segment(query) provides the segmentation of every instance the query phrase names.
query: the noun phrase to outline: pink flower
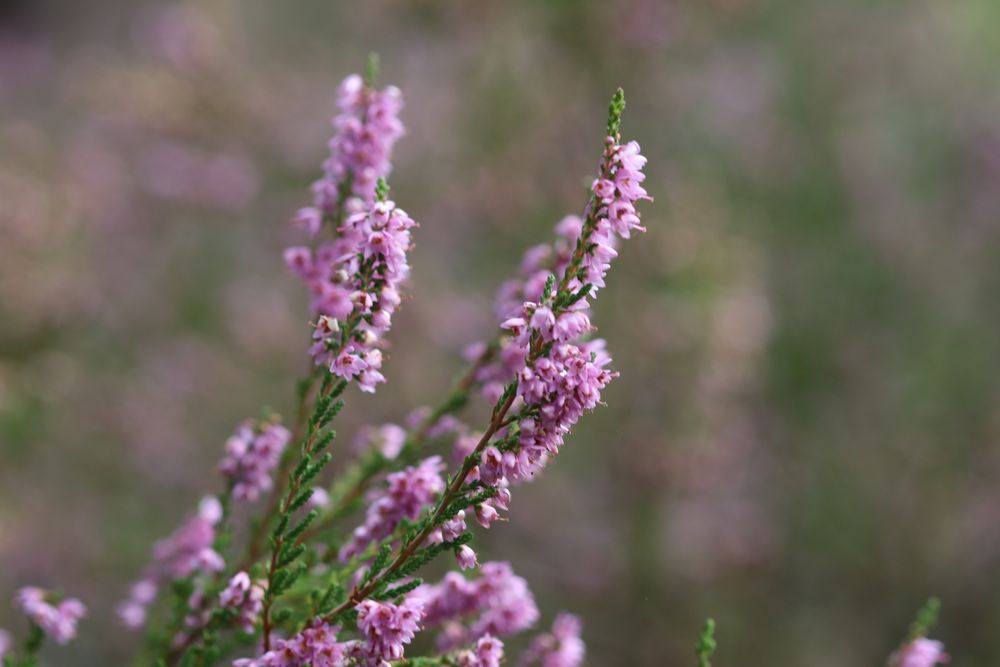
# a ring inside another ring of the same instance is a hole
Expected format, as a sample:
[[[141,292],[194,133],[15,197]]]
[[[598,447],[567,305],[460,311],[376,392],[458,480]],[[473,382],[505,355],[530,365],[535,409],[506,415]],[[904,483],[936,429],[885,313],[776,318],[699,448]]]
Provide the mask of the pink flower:
[[[479,660],[480,667],[499,667],[504,658],[504,645],[502,641],[490,634],[486,634],[477,641],[476,648],[476,656]]]
[[[87,614],[86,607],[78,600],[74,598],[66,598],[54,605],[47,601],[49,594],[42,589],[34,587],[25,587],[18,592],[17,603],[23,613],[30,618],[33,623],[40,627],[45,634],[58,644],[65,644],[75,638],[77,633],[77,622]]]
[[[615,186],[613,182],[607,179],[595,179],[592,185],[592,190],[597,197],[602,200],[610,200],[614,194],[615,190]]]
[[[526,405],[536,410],[537,418],[522,420],[519,442],[519,452],[506,452],[504,474],[512,481],[523,480],[545,465],[548,457],[557,454],[565,436],[584,412],[595,408],[599,403],[602,390],[616,374],[603,368],[605,358],[592,355],[588,351],[570,343],[555,344],[547,354],[535,360],[521,370],[518,392]]]
[[[313,492],[312,495],[307,503],[307,506],[322,509],[327,508],[330,504],[331,499],[329,493],[326,489],[317,486],[313,488]]]
[[[313,622],[300,633],[288,639],[280,639],[275,642],[275,648],[256,659],[240,659],[233,662],[234,667],[300,667],[307,664],[313,667],[343,667],[351,653],[358,651],[360,647],[359,642],[337,642],[338,626],[331,626],[317,620]]]
[[[352,300],[350,291],[342,285],[319,279],[308,283],[313,292],[311,307],[315,314],[329,316],[336,320],[345,321],[353,311],[355,306]],[[316,334],[326,334],[321,337],[328,337],[339,332],[339,328],[324,332],[317,330]]]
[[[532,329],[538,331],[545,340],[551,340],[552,336],[552,332],[555,325],[555,318],[551,309],[546,306],[540,306],[536,308],[531,316],[530,323]]]
[[[644,231],[635,204],[638,200],[649,198],[641,184],[645,177],[642,171],[646,161],[635,141],[621,145],[616,137],[606,137],[606,148],[599,164],[599,177],[592,182],[593,197],[587,206],[585,219],[569,215],[556,225],[556,238],[551,245],[531,248],[524,257],[519,278],[504,283],[499,291],[496,310],[501,328],[509,332],[494,359],[478,368],[475,376],[483,394],[491,401],[497,400],[505,385],[524,371],[530,338],[534,330],[546,341],[555,340],[561,343],[574,343],[591,330],[588,299],[605,285],[605,276],[613,259],[617,256],[617,237],[629,238],[633,230]],[[575,254],[578,240],[585,234],[587,243],[577,271],[564,284],[571,293],[589,285],[588,296],[575,303],[567,312],[555,312],[547,302],[551,295],[543,294],[545,284],[552,274],[561,282]],[[530,464],[527,469],[519,464],[517,477],[521,478],[537,469],[543,460],[540,451],[529,452]],[[535,372],[530,372],[527,377],[535,390],[542,390],[546,385],[536,382]],[[548,449],[551,454],[554,447],[560,440],[550,440]],[[551,396],[553,403],[558,404],[560,396]]]
[[[369,203],[373,200],[377,178],[388,176],[391,166],[390,161],[393,145],[405,132],[397,116],[403,105],[402,96],[398,88],[388,87],[380,91],[366,86],[359,75],[351,75],[342,82],[337,94],[340,113],[331,121],[336,133],[329,142],[330,156],[324,163],[324,177],[313,185],[315,210],[333,213],[342,187],[349,182],[351,193]]]
[[[155,599],[157,592],[157,585],[152,580],[140,580],[133,585],[128,599],[118,604],[116,608],[117,613],[122,622],[130,629],[138,629],[144,625],[148,607]]]
[[[613,229],[616,233],[624,238],[630,238],[631,230],[645,231],[645,228],[641,226],[640,219],[632,203],[631,202],[619,200],[611,203],[608,208],[608,217]]]
[[[370,659],[390,661],[403,659],[404,653],[404,645],[410,643],[419,629],[423,613],[422,605],[418,601],[407,599],[400,605],[389,603],[381,603],[370,600],[363,601],[357,606],[358,616],[358,627],[365,639],[364,654]]]
[[[582,664],[585,653],[585,646],[580,636],[581,624],[578,618],[570,614],[562,613],[555,620],[550,633],[540,635],[534,639],[532,643],[519,662],[519,667],[528,667],[532,665],[539,665],[543,667],[577,667]]]
[[[456,559],[461,569],[465,570],[475,568],[478,564],[476,552],[467,545],[461,545],[456,551]]]
[[[279,424],[271,422],[256,425],[250,420],[239,426],[233,436],[228,439],[225,446],[225,455],[219,465],[220,471],[224,474],[232,488],[232,496],[236,501],[253,502],[263,493],[269,491],[273,485],[272,475],[291,437],[290,432]]]
[[[293,220],[293,224],[302,229],[311,237],[315,236],[321,228],[323,216],[322,211],[315,207],[306,207],[299,209]]]
[[[485,528],[490,528],[492,524],[499,516],[495,507],[487,503],[482,503],[476,506],[476,518],[478,523]]]
[[[892,664],[896,667],[934,667],[934,665],[945,663],[949,661],[949,656],[945,653],[943,642],[919,637],[902,648],[896,656]]]
[[[423,584],[409,596],[422,603],[425,611],[424,623],[428,626],[444,624],[459,619],[469,618],[469,626],[457,626],[457,632],[449,632],[438,638],[439,649],[449,650],[468,644],[486,635],[505,636],[522,631],[532,626],[538,620],[538,609],[526,581],[513,573],[509,564],[504,562],[489,562],[481,565],[476,579],[468,580],[457,572],[448,573],[438,584]]]
[[[330,221],[335,238],[318,244],[314,249],[294,247],[285,251],[285,261],[305,283],[310,293],[310,308],[318,321],[309,353],[317,363],[344,380],[356,380],[361,391],[372,393],[385,379],[381,372],[381,357],[377,349],[391,325],[392,316],[400,304],[399,285],[409,274],[407,254],[411,246],[410,231],[417,224],[392,201],[375,201],[376,180],[389,174],[392,148],[404,131],[397,115],[402,106],[401,92],[392,86],[379,91],[365,84],[362,78],[356,75],[345,78],[337,92],[339,113],[333,120],[335,132],[329,143],[330,155],[323,165],[324,176],[312,185],[313,205],[299,210],[293,221],[312,237],[320,231],[325,221]]]
[[[368,507],[364,524],[355,529],[350,540],[342,547],[339,556],[343,563],[359,553],[371,543],[388,537],[402,519],[415,520],[423,509],[435,501],[446,486],[441,474],[446,467],[440,456],[432,456],[419,464],[388,475],[386,489],[373,497]]]
[[[499,667],[504,660],[504,645],[502,641],[488,634],[480,638],[476,643],[474,650],[464,650],[457,655],[456,660],[457,667]]]
[[[221,607],[236,610],[239,625],[246,633],[252,633],[258,620],[263,607],[263,602],[266,589],[266,582],[262,581],[252,582],[248,574],[242,571],[233,576],[226,588],[219,594],[219,602]]]
[[[350,214],[340,228],[336,239],[317,248],[314,260],[308,260],[300,250],[286,251],[286,260],[305,281],[311,293],[311,307],[318,320],[313,336],[315,342],[310,351],[316,363],[329,366],[331,372],[346,380],[357,380],[362,391],[373,392],[382,381],[380,341],[389,330],[394,312],[400,304],[399,286],[408,275],[407,253],[411,246],[410,230],[417,224],[392,201],[381,201]],[[342,323],[350,329],[344,333]]]
[[[553,337],[560,342],[567,342],[578,338],[591,330],[591,322],[585,311],[576,310],[564,313],[557,318],[554,327],[554,332]]]
[[[298,275],[304,278],[311,277],[314,269],[311,249],[304,247],[298,246],[288,248],[284,251],[283,255],[285,263],[290,269]]]
[[[483,451],[479,471],[480,480],[485,484],[492,486],[503,476],[503,455],[497,447],[490,445]]]
[[[344,350],[333,361],[330,366],[330,371],[341,378],[349,380],[368,368],[368,366],[362,358],[348,350]]]
[[[526,319],[519,317],[511,317],[502,322],[500,326],[503,329],[510,331],[511,336],[518,340],[526,331]]]
[[[219,522],[223,515],[223,509],[221,503],[217,497],[209,495],[204,497],[199,501],[198,510],[198,518],[207,523],[213,526]]]

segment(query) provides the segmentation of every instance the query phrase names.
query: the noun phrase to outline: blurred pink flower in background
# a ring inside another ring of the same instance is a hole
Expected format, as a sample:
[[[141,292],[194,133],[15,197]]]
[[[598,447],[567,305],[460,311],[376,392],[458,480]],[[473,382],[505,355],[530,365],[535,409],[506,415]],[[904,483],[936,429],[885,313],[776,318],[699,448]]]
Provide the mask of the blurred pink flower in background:
[[[141,174],[145,188],[151,193],[159,197],[197,204],[229,209],[242,209],[251,203],[259,188],[259,178],[255,165],[244,157],[224,154],[208,154],[177,144],[163,142],[149,147],[142,157]]]
[[[949,662],[949,656],[945,653],[943,644],[935,640],[920,637],[915,639],[902,649],[892,662],[895,667],[931,667]]]

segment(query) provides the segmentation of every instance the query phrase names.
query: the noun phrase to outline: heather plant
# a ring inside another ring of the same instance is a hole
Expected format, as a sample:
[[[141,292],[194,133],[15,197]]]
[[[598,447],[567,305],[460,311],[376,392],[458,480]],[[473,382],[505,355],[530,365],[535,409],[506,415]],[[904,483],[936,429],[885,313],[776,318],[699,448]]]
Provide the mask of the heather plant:
[[[303,243],[285,250],[284,261],[309,292],[309,371],[296,385],[297,410],[288,420],[267,411],[240,423],[220,448],[220,489],[203,497],[178,529],[153,545],[151,559],[117,609],[122,624],[145,633],[135,664],[189,667],[228,664],[239,667],[433,666],[496,667],[503,663],[531,667],[577,667],[585,657],[581,619],[564,611],[555,615],[548,630],[536,631],[548,610],[540,610],[526,580],[507,562],[480,560],[470,522],[489,530],[504,519],[518,485],[533,481],[557,456],[578,420],[601,404],[601,393],[616,376],[604,340],[595,337],[590,311],[622,242],[643,229],[637,204],[650,198],[643,186],[646,160],[636,142],[621,139],[624,91],[613,94],[597,169],[580,215],[567,215],[555,227],[553,240],[526,251],[517,276],[501,285],[495,303],[497,335],[467,347],[468,369],[437,405],[417,407],[400,422],[368,426],[359,431],[356,446],[338,448],[334,426],[353,389],[374,394],[385,380],[383,363],[395,313],[401,305],[417,223],[389,195],[392,147],[404,134],[401,91],[377,84],[377,61],[372,59],[365,75],[349,75],[340,86],[328,158],[311,190],[313,200],[292,217]],[[15,600],[29,621],[29,632],[15,651],[9,633],[0,630],[0,654],[6,667],[35,666],[45,638],[62,645],[73,639],[87,608],[77,599],[37,588],[23,588]],[[890,663],[899,667],[928,667],[947,659],[941,644],[925,637],[938,609],[931,601]],[[708,667],[715,648],[714,622],[709,620],[697,646],[697,665]],[[424,581],[427,566],[443,559],[451,569],[436,581]],[[462,416],[476,395],[493,405],[484,415]],[[533,630],[519,656],[506,649],[505,640]],[[324,474],[335,457],[342,466],[335,477]]]
[[[600,404],[601,390],[615,377],[603,341],[592,337],[589,310],[622,240],[642,229],[636,203],[648,197],[642,185],[645,160],[635,142],[622,142],[619,129],[625,101],[620,89],[612,100],[603,151],[583,214],[559,222],[554,243],[529,250],[520,278],[503,287],[496,338],[471,347],[470,369],[441,404],[415,411],[404,427],[392,424],[366,429],[362,447],[342,454],[356,457],[330,482],[322,475],[334,456],[335,422],[353,386],[373,394],[383,381],[383,352],[406,277],[415,221],[388,196],[392,146],[403,133],[400,90],[377,87],[374,59],[365,76],[351,75],[340,86],[329,157],[312,189],[312,202],[293,217],[305,243],[285,250],[286,265],[303,281],[310,296],[311,370],[298,384],[298,410],[288,427],[273,413],[240,423],[222,449],[222,490],[201,499],[195,512],[173,533],[153,546],[152,560],[117,610],[125,626],[147,630],[140,664],[209,665],[227,660],[240,667],[411,664],[499,665],[505,658],[504,638],[531,629],[542,617],[527,582],[506,562],[479,562],[468,520],[488,530],[509,507],[514,486],[532,479],[558,452],[577,419]],[[33,625],[32,638],[9,664],[32,665],[43,635],[62,643],[73,637],[84,607],[75,599],[49,600],[45,591],[26,589],[19,598]],[[569,667],[582,663],[584,649],[579,618],[564,613],[524,651],[519,664]],[[469,426],[456,417],[475,392],[490,397],[494,404],[482,424]],[[450,554],[457,568],[435,584],[419,577],[430,562]],[[436,635],[422,657],[406,653],[418,632]]]

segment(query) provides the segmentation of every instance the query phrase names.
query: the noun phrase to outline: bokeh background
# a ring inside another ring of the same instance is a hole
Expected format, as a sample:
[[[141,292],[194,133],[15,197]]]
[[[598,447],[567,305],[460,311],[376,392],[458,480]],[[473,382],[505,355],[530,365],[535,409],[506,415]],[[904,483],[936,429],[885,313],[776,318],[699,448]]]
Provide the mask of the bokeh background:
[[[382,56],[382,80],[404,88],[409,135],[398,145],[393,195],[420,223],[408,301],[395,326],[387,383],[376,399],[352,393],[341,427],[343,449],[360,424],[401,419],[411,408],[436,401],[462,368],[462,346],[492,332],[492,291],[564,213],[579,211],[600,150],[607,98],[618,84],[629,94],[623,133],[640,141],[648,158],[647,235],[625,246],[595,316],[622,374],[605,395],[608,407],[586,419],[542,482],[517,490],[511,522],[480,538],[483,558],[508,559],[531,581],[546,621],[564,607],[583,616],[592,665],[687,665],[703,618],[719,621],[717,664],[749,667],[879,665],[901,637],[915,609],[933,592],[944,600],[938,632],[962,667],[1000,665],[1000,5],[994,0],[775,0],[439,1],[213,0],[168,4],[126,1],[0,1],[0,598],[26,583],[59,586],[87,600],[93,610],[74,649],[48,652],[51,665],[123,665],[136,640],[118,627],[111,610],[145,562],[152,541],[170,531],[217,482],[213,468],[232,425],[266,405],[287,413],[304,362],[305,296],[281,265],[280,250],[295,237],[284,222],[304,200],[324,155],[336,85],[374,50]],[[18,627],[7,604],[0,606],[0,627]]]

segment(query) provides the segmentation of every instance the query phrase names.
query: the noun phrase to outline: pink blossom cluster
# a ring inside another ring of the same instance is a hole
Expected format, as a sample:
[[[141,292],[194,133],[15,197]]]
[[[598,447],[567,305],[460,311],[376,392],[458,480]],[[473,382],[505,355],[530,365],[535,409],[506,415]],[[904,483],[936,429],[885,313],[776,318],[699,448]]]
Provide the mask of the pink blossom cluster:
[[[366,84],[360,75],[347,76],[338,89],[337,101],[339,112],[333,119],[334,134],[328,143],[330,154],[323,164],[324,175],[312,185],[313,206],[301,209],[295,219],[314,236],[319,230],[324,216],[335,216],[346,195],[353,195],[369,205],[374,201],[377,178],[388,176],[391,168],[391,155],[394,144],[406,132],[398,116],[404,103],[399,89],[391,86],[379,91]]]
[[[67,643],[76,637],[78,621],[84,617],[87,612],[86,607],[76,598],[66,598],[53,605],[48,600],[51,596],[45,590],[35,587],[24,587],[18,592],[17,603],[23,613],[50,638],[57,643],[62,645]]]
[[[222,608],[230,609],[236,611],[238,624],[246,633],[253,633],[263,607],[263,601],[266,590],[266,581],[251,581],[249,574],[243,570],[232,577],[226,588],[219,594],[219,601]]]
[[[474,650],[467,649],[460,652],[455,656],[454,662],[459,667],[499,667],[505,658],[503,641],[488,634],[482,637],[477,641]]]
[[[198,572],[221,572],[226,567],[223,558],[214,548],[217,526],[223,515],[222,505],[215,496],[207,496],[200,502],[197,514],[189,519],[172,534],[154,545],[152,561],[142,579],[132,586],[129,598],[119,604],[117,611],[119,616],[128,627],[137,628],[145,623],[146,611],[155,598],[158,585],[187,577]]]
[[[438,626],[439,661],[467,667],[498,667],[505,660],[503,638],[536,625],[540,614],[527,583],[504,562],[478,563],[477,553],[465,542],[468,518],[489,529],[509,507],[511,485],[528,479],[558,453],[565,437],[584,412],[594,409],[614,375],[602,340],[591,340],[590,299],[602,287],[619,240],[642,228],[635,205],[648,197],[642,186],[644,160],[636,143],[619,144],[614,113],[620,94],[613,103],[607,142],[583,217],[566,216],[556,227],[554,242],[527,251],[518,278],[502,285],[495,307],[503,334],[497,342],[469,349],[476,362],[473,372],[459,383],[460,399],[473,386],[495,400],[511,389],[480,434],[450,415],[451,407],[413,413],[404,428],[392,423],[361,430],[356,448],[393,460],[402,459],[408,439],[454,437],[453,456],[466,462],[447,484],[441,455],[387,474],[384,485],[371,495],[363,522],[336,551],[309,552],[304,542],[331,523],[311,525],[315,512],[290,527],[293,514],[309,504],[328,506],[329,494],[303,495],[321,469],[305,448],[284,502],[277,502],[251,538],[246,560],[255,566],[235,573],[215,599],[226,566],[214,547],[223,511],[217,498],[205,499],[198,514],[154,548],[154,561],[119,612],[133,625],[141,624],[160,584],[201,574],[218,573],[218,578],[195,577],[186,626],[174,639],[174,650],[197,648],[199,634],[219,619],[233,621],[248,634],[263,626],[265,655],[235,661],[235,667],[384,667],[404,661],[405,650],[424,626]],[[285,249],[285,262],[307,285],[314,331],[310,354],[316,366],[371,393],[386,379],[381,375],[385,338],[401,301],[400,288],[410,271],[408,259],[415,222],[386,195],[391,151],[404,130],[397,117],[403,103],[398,89],[377,90],[355,75],[343,82],[323,177],[313,185],[313,205],[299,210],[294,221],[309,233],[309,244]],[[236,501],[252,501],[274,487],[273,477],[291,437],[278,423],[245,422],[228,441],[220,468]],[[533,643],[522,664],[546,667],[577,667],[585,653],[578,620],[565,614]],[[457,542],[453,549],[459,568],[436,584],[420,586],[389,601],[376,600],[385,585],[425,564],[407,559],[438,555],[436,550],[417,552],[419,546]],[[380,548],[391,554],[403,531],[433,508],[433,518],[409,535],[392,564],[364,579],[358,571],[353,591],[341,602],[343,577]],[[301,601],[302,585],[335,583],[319,602],[322,588],[313,589],[305,619],[272,604],[283,591]],[[271,529],[271,559],[264,558],[266,580],[252,581],[249,572],[259,573],[260,546],[254,541]],[[339,624],[356,612],[357,632],[338,642]],[[303,407],[325,414],[317,399],[306,392]],[[485,490],[488,498],[472,505],[464,494]],[[338,569],[328,556],[334,552],[346,566]]]
[[[214,572],[223,570],[225,564],[221,556],[213,547],[216,535],[216,527],[222,518],[222,506],[215,496],[206,496],[199,504],[198,512],[167,538],[158,542],[154,545],[151,569],[155,577],[163,581],[180,579],[199,571]]]
[[[450,572],[437,584],[424,584],[412,592],[409,597],[423,605],[425,625],[444,625],[439,641],[440,648],[447,650],[468,644],[487,635],[504,636],[523,631],[537,623],[539,613],[532,594],[525,580],[514,573],[508,562],[487,562],[481,566],[478,578],[468,579],[456,572]]]
[[[117,607],[117,613],[122,622],[129,628],[141,628],[145,623],[149,606],[155,601],[157,593],[157,585],[153,579],[145,578],[134,583],[130,589],[128,598],[119,603]]]
[[[622,146],[613,136],[606,138],[606,148],[600,164],[600,175],[591,186],[593,197],[589,205],[589,214],[596,222],[590,241],[600,246],[587,253],[583,266],[587,270],[584,282],[589,283],[596,289],[604,287],[604,277],[609,267],[610,260],[617,256],[613,234],[628,240],[633,230],[645,231],[635,206],[639,200],[651,200],[641,183],[646,179],[642,170],[647,160],[640,152],[639,144],[633,140]]]
[[[432,503],[445,488],[445,482],[441,475],[446,467],[440,456],[433,456],[424,460],[419,464],[388,475],[386,488],[378,493],[368,507],[365,522],[353,531],[352,538],[340,549],[339,558],[345,562],[363,551],[368,545],[388,537],[403,519],[416,520],[424,508]]]
[[[406,600],[400,605],[386,602],[381,603],[366,599],[357,606],[358,616],[358,627],[365,640],[361,649],[362,659],[361,664],[377,667],[388,661],[403,659],[405,645],[410,643],[419,629],[423,613],[422,605],[416,600]]]
[[[312,296],[311,306],[317,320],[311,354],[317,364],[328,366],[331,372],[346,380],[356,379],[364,391],[373,392],[378,383],[385,382],[381,372],[382,354],[378,344],[390,328],[391,318],[401,301],[399,285],[409,274],[407,253],[411,246],[411,229],[417,224],[392,201],[378,201],[368,210],[361,210],[349,215],[335,240],[321,245],[314,251],[306,247],[293,247],[285,251],[286,262],[305,282]]]
[[[578,239],[582,231],[583,222],[578,215],[567,215],[554,227],[555,239],[552,243],[540,244],[529,248],[523,255],[519,270],[520,277],[507,280],[498,289],[494,308],[497,319],[501,321],[519,314],[524,301],[540,301],[543,295],[544,287],[549,275],[561,276],[570,262]]]
[[[942,642],[922,637],[918,637],[903,647],[894,657],[891,663],[894,667],[933,667],[939,664],[947,663],[949,659]]]
[[[2,661],[7,653],[10,649],[12,642],[10,633],[0,628],[0,661]]]
[[[544,667],[577,667],[582,664],[585,653],[585,645],[580,636],[582,625],[579,619],[571,614],[563,613],[556,617],[551,632],[540,635],[535,638],[519,662],[519,667],[530,667],[535,664]]]
[[[338,627],[315,620],[311,625],[290,639],[278,640],[275,648],[256,658],[238,659],[233,662],[233,667],[304,667],[308,665],[312,667],[346,667],[348,655],[353,643],[341,643],[337,641]]]
[[[441,474],[446,467],[440,456],[431,456],[419,464],[388,475],[386,488],[373,496],[367,510],[366,521],[353,532],[351,540],[342,547],[338,557],[344,562],[363,552],[368,545],[388,537],[403,519],[415,520],[423,510],[431,507],[446,487]],[[476,521],[486,529],[499,517],[499,510],[507,510],[510,492],[502,485],[495,496],[474,507]],[[434,529],[427,538],[428,543],[435,544],[454,541],[467,530],[466,513],[463,509],[455,516]],[[456,560],[462,569],[470,569],[478,565],[475,551],[467,545],[461,545],[455,551]]]
[[[289,431],[278,423],[269,422],[256,427],[252,421],[246,421],[239,426],[235,432],[225,443],[225,454],[219,465],[220,470],[231,485],[233,499],[238,501],[253,502],[262,494],[270,490],[273,485],[273,472],[289,442],[291,436]]]
[[[329,143],[330,155],[323,165],[325,175],[313,185],[314,206],[300,209],[294,220],[314,238],[326,219],[337,225],[334,238],[315,247],[291,247],[285,251],[285,262],[303,278],[311,294],[311,311],[317,319],[311,353],[317,364],[328,366],[332,372],[347,380],[357,379],[361,388],[371,393],[383,379],[380,370],[383,357],[378,342],[389,329],[391,317],[400,302],[399,284],[410,272],[405,256],[411,245],[410,230],[416,223],[391,201],[376,201],[377,180],[389,174],[393,144],[405,131],[397,115],[402,106],[401,92],[392,86],[380,91],[365,83],[360,76],[353,75],[344,80],[337,93],[340,112],[333,121],[335,132]]]
[[[338,628],[316,619],[304,630],[290,639],[277,641],[276,647],[258,658],[236,660],[233,667],[349,667],[383,667],[389,662],[403,659],[405,646],[411,642],[421,626],[422,608],[418,602],[408,600],[399,605],[365,600],[357,606],[358,616],[357,625],[363,639],[344,642],[337,642]]]
[[[520,267],[520,277],[503,282],[496,296],[495,311],[498,321],[503,322],[522,313],[524,302],[541,302],[545,285],[551,275],[562,276],[570,262],[574,248],[581,234],[583,222],[577,215],[568,215],[555,226],[555,241],[550,244],[541,244],[528,249],[524,254]],[[482,363],[477,368],[475,378],[482,394],[490,401],[498,400],[505,387],[517,374],[525,362],[525,351],[508,339],[504,338],[488,363]],[[464,353],[470,362],[480,359],[487,349],[486,343],[479,342],[468,347]]]
[[[519,441],[516,450],[501,451],[493,445],[484,451],[479,477],[487,484],[502,484],[504,479],[514,482],[525,481],[545,465],[549,457],[558,453],[565,436],[584,413],[595,408],[600,401],[601,392],[617,374],[605,368],[611,361],[599,342],[577,345],[556,340],[549,353],[527,364],[519,373],[518,396],[523,400],[527,416],[520,421]],[[526,344],[530,329],[524,327],[518,338]]]

